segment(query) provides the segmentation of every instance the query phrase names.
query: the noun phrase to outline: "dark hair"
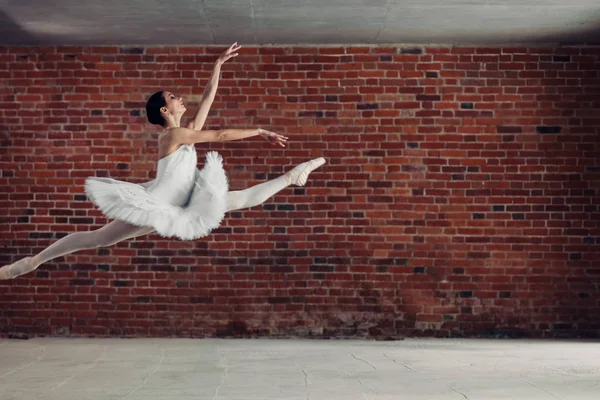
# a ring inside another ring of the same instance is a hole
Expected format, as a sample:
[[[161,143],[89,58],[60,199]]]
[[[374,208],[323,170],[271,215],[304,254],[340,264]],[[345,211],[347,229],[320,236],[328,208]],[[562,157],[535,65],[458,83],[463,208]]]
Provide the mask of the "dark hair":
[[[153,94],[148,100],[146,104],[146,112],[148,121],[153,124],[163,126],[166,122],[162,115],[159,108],[166,107],[166,102],[163,96],[163,91],[160,91]]]

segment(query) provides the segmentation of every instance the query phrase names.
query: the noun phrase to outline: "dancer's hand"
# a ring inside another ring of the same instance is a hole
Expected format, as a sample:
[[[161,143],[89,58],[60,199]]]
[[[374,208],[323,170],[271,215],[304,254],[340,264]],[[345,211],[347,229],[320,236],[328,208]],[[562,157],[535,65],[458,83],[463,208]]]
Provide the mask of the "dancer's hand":
[[[221,65],[231,58],[232,58],[238,55],[238,53],[236,53],[241,47],[236,42],[230,46],[225,52],[220,55],[216,62],[217,65]]]
[[[271,143],[275,145],[279,144],[281,147],[285,147],[285,144],[288,138],[284,136],[262,129],[259,128],[259,135]]]

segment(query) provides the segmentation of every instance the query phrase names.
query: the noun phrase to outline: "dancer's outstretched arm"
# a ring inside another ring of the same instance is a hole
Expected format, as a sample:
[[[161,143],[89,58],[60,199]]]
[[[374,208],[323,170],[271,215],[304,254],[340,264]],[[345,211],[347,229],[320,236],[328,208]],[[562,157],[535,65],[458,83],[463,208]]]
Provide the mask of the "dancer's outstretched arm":
[[[187,128],[195,130],[201,130],[204,125],[213,102],[217,91],[221,67],[227,60],[238,55],[237,51],[241,48],[236,42],[225,51],[217,60],[208,83],[204,91],[199,108],[193,120],[187,124]]]
[[[256,129],[234,129],[212,130],[207,130],[199,131],[181,127],[179,128],[171,128],[171,134],[173,139],[176,143],[187,144],[210,142],[231,141],[243,139],[259,135],[271,143],[280,145],[281,147],[285,147],[285,143],[288,138],[284,136],[260,128]]]

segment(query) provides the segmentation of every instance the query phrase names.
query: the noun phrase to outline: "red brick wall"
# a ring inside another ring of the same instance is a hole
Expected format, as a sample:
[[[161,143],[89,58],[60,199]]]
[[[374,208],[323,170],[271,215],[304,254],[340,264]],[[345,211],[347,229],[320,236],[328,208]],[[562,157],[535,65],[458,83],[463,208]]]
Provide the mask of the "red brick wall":
[[[103,249],[84,251],[44,264],[33,274],[0,284],[0,333],[9,334],[168,336],[260,335],[341,336],[447,335],[594,336],[600,332],[600,196],[600,106],[600,47],[530,48],[462,48],[301,47],[295,48],[245,48],[243,54],[224,66],[218,94],[207,127],[263,127],[292,137],[288,149],[275,149],[258,139],[214,145],[196,145],[200,153],[213,148],[223,153],[234,190],[277,176],[295,164],[321,154],[330,162],[302,188],[287,189],[263,206],[230,214],[219,231],[203,240],[183,242],[151,235]],[[146,97],[164,87],[184,96],[191,103],[198,100],[220,48],[182,47],[131,48],[119,47],[5,47],[0,49],[1,115],[1,263],[7,263],[40,250],[68,232],[95,229],[108,222],[83,195],[84,177],[95,175],[140,182],[154,177],[157,131],[146,123],[143,108]]]

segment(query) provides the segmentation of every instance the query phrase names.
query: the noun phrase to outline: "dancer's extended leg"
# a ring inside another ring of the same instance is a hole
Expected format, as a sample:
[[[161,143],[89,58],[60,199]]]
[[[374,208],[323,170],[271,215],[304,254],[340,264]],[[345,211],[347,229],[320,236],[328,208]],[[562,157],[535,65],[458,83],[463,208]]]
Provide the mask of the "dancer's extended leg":
[[[318,158],[299,165],[283,175],[275,179],[256,185],[244,190],[238,191],[232,191],[228,193],[227,204],[227,212],[251,207],[264,203],[268,199],[283,189],[291,185],[303,186],[306,182],[310,173],[311,172],[325,163],[324,158]]]
[[[97,248],[110,246],[124,240],[148,234],[155,230],[149,227],[140,227],[125,223],[121,221],[115,220],[101,228],[93,231],[85,232],[76,232],[68,235],[60,239],[38,254],[32,257],[27,257],[9,265],[4,266],[0,268],[0,280],[12,279],[32,271],[39,267],[43,263],[58,257],[73,253],[80,250]]]
[[[95,231],[73,233],[62,238],[35,256],[22,259],[14,263],[0,268],[0,279],[12,279],[32,271],[44,263],[58,257],[73,253],[80,250],[111,246],[121,241],[151,233],[155,229],[147,227],[139,227],[116,220]],[[260,184],[244,190],[229,192],[227,202],[227,211],[246,208],[261,204],[281,190],[290,185],[304,186],[310,173],[325,163],[324,158],[318,158],[299,165],[290,171],[276,179]]]

